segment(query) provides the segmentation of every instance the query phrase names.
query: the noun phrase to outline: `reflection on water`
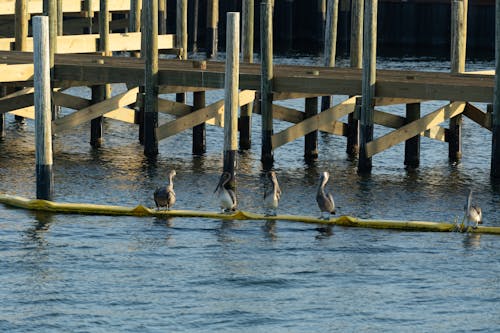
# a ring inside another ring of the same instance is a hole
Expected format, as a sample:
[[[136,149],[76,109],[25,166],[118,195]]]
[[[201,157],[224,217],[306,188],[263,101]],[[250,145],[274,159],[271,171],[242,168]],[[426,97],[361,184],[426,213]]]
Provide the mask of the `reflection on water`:
[[[420,233],[310,225],[284,221],[239,221],[187,218],[141,218],[31,213],[0,206],[0,330],[7,332],[45,331],[263,331],[411,331],[418,327],[422,331],[493,331],[500,323],[496,307],[500,290],[498,285],[500,244],[497,236],[460,233]],[[456,216],[463,216],[463,206],[468,188],[472,188],[484,214],[486,225],[500,225],[500,190],[489,178],[490,133],[464,118],[464,155],[460,165],[448,165],[446,144],[422,138],[420,169],[404,169],[404,145],[398,145],[374,157],[372,175],[357,175],[356,162],[345,154],[345,138],[319,135],[319,160],[307,165],[303,159],[303,138],[276,149],[274,165],[282,192],[278,214],[320,215],[315,198],[319,173],[326,170],[332,175],[328,186],[334,194],[339,214],[368,218],[407,220],[453,221]],[[137,127],[106,119],[104,147],[96,150],[88,146],[89,126],[85,124],[54,139],[55,200],[66,202],[83,202],[153,207],[153,189],[166,182],[168,172],[175,168],[176,209],[218,211],[218,204],[213,195],[222,167],[223,129],[207,126],[207,153],[202,156],[191,156],[191,132],[187,131],[159,142],[159,156],[147,159],[137,139]],[[34,195],[34,128],[30,119],[21,126],[8,114],[5,138],[0,140],[0,182],[2,192],[29,197]],[[253,120],[252,149],[237,155],[237,194],[241,209],[262,213],[264,178],[260,162],[260,116],[254,116]],[[302,111],[303,100],[291,100],[286,105]],[[220,92],[207,92],[207,103],[222,97]],[[404,115],[404,108],[390,107],[391,114]],[[422,114],[436,108],[436,102],[422,107]],[[290,124],[276,121],[276,133]],[[376,127],[375,137],[387,133],[386,129]],[[433,65],[413,63],[405,65],[421,68]],[[169,117],[160,114],[160,124],[168,121]],[[441,69],[449,65],[436,62],[436,67]],[[334,96],[336,103],[346,96]]]

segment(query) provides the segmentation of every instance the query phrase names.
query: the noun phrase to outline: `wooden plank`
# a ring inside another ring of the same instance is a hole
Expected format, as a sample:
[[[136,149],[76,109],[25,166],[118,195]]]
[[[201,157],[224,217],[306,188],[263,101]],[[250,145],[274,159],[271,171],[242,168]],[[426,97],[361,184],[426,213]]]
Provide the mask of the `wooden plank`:
[[[219,114],[223,114],[224,110],[224,100],[219,100],[211,105],[199,110],[190,113],[173,121],[167,123],[157,128],[156,133],[158,140],[174,135],[199,124],[205,122],[209,123],[208,120],[212,119]],[[240,106],[248,103],[255,98],[255,91],[246,90],[239,93],[239,102]]]
[[[82,11],[82,5],[81,0],[65,0],[61,3],[63,4],[62,11],[66,13],[78,13]],[[0,0],[0,15],[14,15],[15,11],[15,0]],[[109,2],[109,11],[128,11],[130,8],[130,0],[114,0]],[[43,0],[28,0],[28,12],[31,14],[42,14],[43,10]],[[93,1],[92,6],[92,10],[98,12],[99,10],[99,1]]]
[[[159,94],[181,93],[187,92],[191,92],[204,91],[213,90],[213,88],[206,88],[194,86],[173,86],[170,85],[166,86],[159,86]]]
[[[87,99],[76,96],[71,95],[60,92],[54,91],[52,94],[52,96],[54,104],[60,106],[65,107],[76,110],[80,110],[87,107],[91,105],[91,101]]]
[[[403,126],[399,129],[367,143],[366,151],[368,158],[391,147],[414,136],[419,134],[436,126],[448,119],[462,113],[465,108],[465,102],[453,102],[423,117],[418,120]]]
[[[475,106],[467,102],[463,114],[481,126],[489,130],[493,129],[492,128],[492,122],[491,115],[490,113],[486,113],[481,110]]]
[[[398,129],[405,125],[405,118],[397,115],[395,115],[377,110],[374,110],[374,123],[380,125],[394,129]],[[440,141],[445,142],[445,135],[446,129],[438,125],[419,134],[423,136]]]
[[[104,117],[124,122],[134,124],[135,122],[135,110],[133,109],[128,108],[124,107],[119,108],[105,114],[104,113]]]
[[[160,112],[175,115],[176,117],[180,117],[188,114],[193,111],[192,110],[192,106],[186,105],[186,104],[168,100],[167,99],[159,98],[158,101],[158,112]]]
[[[96,104],[90,106],[66,116],[53,121],[53,132],[56,133],[72,128],[109,112],[133,103],[136,101],[137,94],[139,90],[138,88],[133,88],[133,89]]]
[[[284,130],[272,136],[272,148],[275,149],[278,147],[305,135],[319,128],[321,124],[330,124],[342,117],[354,111],[356,98],[352,97],[347,100],[312,117],[308,118],[303,121]]]
[[[405,104],[420,103],[426,101],[421,99],[401,98],[382,97],[378,97],[376,98],[375,99],[375,106],[385,106],[401,104]]]
[[[283,100],[294,99],[298,99],[316,97],[323,96],[319,94],[306,93],[286,92],[273,92],[273,101]]]
[[[9,112],[9,113],[13,115],[18,116],[29,119],[35,119],[35,110],[34,106],[30,106],[23,108],[19,109]]]
[[[0,64],[0,82],[19,82],[33,80],[34,74],[34,68],[33,64]]]
[[[279,120],[285,121],[296,124],[304,120],[304,112],[290,108],[275,104],[273,104],[273,118]]]
[[[12,111],[31,106],[35,105],[34,104],[34,93],[27,93],[29,94],[25,94],[14,96],[15,97],[5,98],[5,97],[0,100],[0,113],[3,113]]]

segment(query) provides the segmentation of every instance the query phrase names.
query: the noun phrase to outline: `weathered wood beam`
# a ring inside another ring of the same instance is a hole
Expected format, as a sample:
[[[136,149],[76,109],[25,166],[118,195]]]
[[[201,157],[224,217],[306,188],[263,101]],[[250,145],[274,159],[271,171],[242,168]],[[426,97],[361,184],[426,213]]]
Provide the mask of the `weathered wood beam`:
[[[315,130],[318,130],[322,124],[331,124],[340,118],[354,111],[355,105],[355,98],[353,97],[333,107],[323,111],[320,113],[286,129],[272,136],[272,148],[275,149],[285,144],[303,136]]]
[[[492,129],[492,122],[491,115],[490,113],[486,113],[481,110],[477,107],[469,103],[466,103],[466,105],[463,114],[481,126],[491,131]]]
[[[139,88],[133,88],[133,89],[96,104],[90,106],[66,116],[55,120],[52,127],[54,134],[74,127],[110,112],[135,102]]]
[[[0,64],[0,74],[1,72],[0,82],[17,82],[28,81],[33,80],[34,74],[34,69],[33,64]]]
[[[392,105],[403,104],[420,103],[425,101],[420,99],[402,98],[381,97],[377,97],[376,99],[375,97],[375,106],[387,106]]]
[[[209,120],[223,114],[224,110],[224,100],[220,100],[204,108],[190,113],[175,120],[160,126],[156,129],[156,135],[159,141],[165,138],[182,132],[204,122],[209,123]],[[255,91],[246,90],[239,93],[239,102],[240,106],[252,102],[255,98]]]
[[[57,36],[57,53],[61,54],[86,53],[94,53],[99,51],[99,34],[85,34],[83,35],[71,35]],[[141,32],[130,32],[128,33],[109,33],[109,47],[110,51],[136,51],[141,49]],[[158,49],[174,49],[175,35],[169,34],[158,36]],[[0,50],[5,51],[14,50],[15,38],[0,38]],[[26,40],[26,47],[24,51],[33,52],[33,38],[29,37]]]
[[[80,13],[82,10],[82,0],[64,0],[62,3],[62,11],[66,13]],[[14,15],[15,11],[15,0],[0,0],[0,15]],[[109,8],[110,11],[128,11],[130,8],[130,0],[114,0],[110,1]],[[29,0],[27,9],[29,14],[42,14],[43,10],[43,0]],[[99,12],[99,1],[93,1],[91,10]]]
[[[465,108],[465,102],[453,102],[409,124],[403,126],[397,130],[387,134],[381,137],[367,143],[366,150],[367,157],[370,157],[387,149],[397,144],[425,131],[433,128],[446,120],[463,112]]]

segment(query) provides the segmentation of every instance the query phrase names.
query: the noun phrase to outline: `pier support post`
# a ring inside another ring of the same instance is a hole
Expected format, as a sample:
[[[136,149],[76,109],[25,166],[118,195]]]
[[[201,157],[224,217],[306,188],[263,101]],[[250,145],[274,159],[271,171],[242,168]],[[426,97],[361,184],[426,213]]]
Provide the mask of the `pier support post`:
[[[158,9],[158,24],[159,34],[167,34],[167,0],[159,0]]]
[[[239,13],[233,12],[228,12],[227,17],[226,42],[225,86],[224,113],[224,153],[223,170],[232,174],[232,182],[234,179],[237,145],[238,121],[238,116],[239,96],[238,92],[239,82],[239,64],[240,32]],[[229,185],[234,188],[235,183]]]
[[[491,165],[490,176],[496,181],[500,181],[500,23],[500,2],[496,0],[495,11],[495,22],[498,22],[495,26],[495,80],[493,104],[492,121],[492,142]]]
[[[99,49],[102,55],[107,56],[111,56],[109,45],[109,13],[108,0],[100,0],[99,23]],[[98,148],[102,146],[103,138],[103,121],[104,117],[100,116],[91,120],[90,141],[91,147]],[[91,87],[92,93],[92,103],[94,104],[108,99],[111,95],[111,84],[105,84]]]
[[[193,127],[193,138],[192,151],[193,155],[203,155],[206,151],[206,126],[204,122],[200,124]],[[206,101],[206,95],[205,91],[193,92],[193,111],[201,109],[205,107]]]
[[[351,68],[362,68],[363,31],[363,16],[364,0],[352,0],[351,9],[351,24],[350,47],[350,64]],[[357,111],[349,114],[348,117],[348,132],[346,153],[347,153],[351,159],[358,155],[359,149],[359,117],[361,105],[361,100],[357,100]]]
[[[144,116],[144,154],[149,157],[155,157],[158,153],[158,141],[156,131],[158,124],[158,0],[150,0],[144,2],[144,8],[146,21],[150,24],[143,24],[145,36],[145,99],[144,103],[145,107]]]
[[[326,11],[326,0],[315,0],[316,4],[316,10],[314,14],[315,19],[313,19],[314,25],[313,36],[315,44],[314,48],[320,52],[321,48],[324,44],[325,31]]]
[[[325,67],[335,67],[336,48],[337,36],[338,12],[338,6],[339,0],[327,0],[325,33],[324,54]],[[325,110],[331,107],[332,96],[323,96],[321,99],[321,110]]]
[[[243,62],[249,63],[253,63],[254,33],[254,0],[244,0],[242,10],[243,19],[242,32],[242,48]],[[252,122],[253,104],[251,103],[240,107],[239,132],[240,132],[239,141],[239,147],[244,150],[251,148],[251,128]]]
[[[6,134],[5,131],[5,113],[0,113],[0,138],[4,138]],[[0,86],[0,98],[5,96],[6,94],[6,87]]]
[[[405,141],[405,155],[404,164],[409,168],[418,168],[420,160],[420,134]],[[410,104],[406,104],[406,123],[410,123],[416,120],[420,119],[420,103],[412,103]]]
[[[217,56],[218,40],[218,28],[217,30],[218,22],[219,0],[207,0],[207,29],[206,33],[207,47],[206,45],[207,53],[207,58],[214,58]]]
[[[199,15],[199,0],[194,0],[193,17],[193,24],[192,35],[193,33],[192,40],[192,51],[193,53],[197,53],[198,49],[198,35]]]
[[[272,84],[273,78],[273,37],[272,32],[273,26],[272,22],[273,12],[273,5],[271,0],[261,2],[260,9],[260,27],[261,61],[261,87],[260,91],[262,123],[262,136],[261,159],[264,170],[271,170],[274,160],[272,149],[273,121],[272,107],[273,105]]]
[[[187,0],[177,0],[176,17],[176,43],[181,52],[179,57],[183,60],[186,60],[188,57],[188,49],[187,51],[188,43],[187,16],[188,4]],[[186,103],[186,97],[185,93],[176,93],[176,102],[182,103]]]
[[[461,73],[465,71],[466,46],[467,30],[467,24],[468,0],[451,0],[451,69],[452,73]],[[449,146],[449,159],[451,163],[458,163],[462,157],[462,115],[460,114],[450,119],[449,126],[449,134],[448,138]]]
[[[307,164],[316,161],[318,157],[318,131],[316,130],[305,135],[304,140],[305,145],[304,146],[304,158]],[[305,118],[309,118],[316,115],[318,112],[318,98],[316,97],[305,98]]]
[[[28,24],[28,15],[27,0],[16,0],[15,5],[15,51],[27,51]],[[25,119],[21,116],[17,116],[16,114],[15,119],[21,122]]]
[[[38,16],[33,18],[34,42],[34,93],[35,115],[35,133],[36,155],[36,195],[37,199],[52,200],[53,194],[53,168],[51,121],[51,94],[50,71],[49,42],[49,31],[48,18],[45,16]]]
[[[374,108],[375,85],[376,81],[376,47],[377,25],[377,14],[378,0],[365,0],[363,32],[363,60],[362,91],[362,104],[360,118],[360,148],[358,164],[358,173],[370,173],[372,168],[372,158],[366,156],[366,144],[373,140]]]

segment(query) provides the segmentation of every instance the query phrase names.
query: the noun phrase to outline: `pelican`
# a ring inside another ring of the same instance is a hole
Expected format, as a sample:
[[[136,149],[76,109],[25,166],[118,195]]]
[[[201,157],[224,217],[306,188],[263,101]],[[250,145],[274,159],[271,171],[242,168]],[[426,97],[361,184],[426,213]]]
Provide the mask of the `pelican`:
[[[214,192],[220,200],[220,207],[223,212],[234,211],[236,210],[237,202],[236,194],[235,193],[228,183],[232,179],[232,175],[228,172],[224,171],[221,176],[218,184]]]
[[[475,224],[471,227],[473,228],[477,228],[478,224],[482,224],[482,210],[479,206],[475,205],[472,204],[472,191],[470,188],[467,199],[466,204],[464,207],[465,213],[464,220],[466,217],[467,221],[467,225],[468,227],[470,221],[471,222]]]
[[[316,200],[320,209],[321,213],[321,218],[330,219],[330,214],[335,214],[336,210],[335,209],[335,205],[333,197],[331,193],[325,193],[325,186],[328,181],[329,177],[329,173],[325,171],[320,174],[319,184],[317,191]],[[328,213],[327,218],[324,218],[324,212]]]
[[[158,187],[154,193],[154,200],[158,210],[162,207],[166,207],[168,211],[175,203],[176,199],[173,182],[173,178],[176,174],[176,170],[171,170],[169,173],[169,182],[167,186]]]
[[[272,216],[276,216],[276,212],[279,202],[281,194],[281,191],[276,177],[276,173],[273,171],[268,171],[266,174],[267,178],[271,181],[271,187],[266,186],[264,193],[264,202],[265,206],[268,210],[272,210],[273,212]],[[265,214],[268,215],[272,214]]]

